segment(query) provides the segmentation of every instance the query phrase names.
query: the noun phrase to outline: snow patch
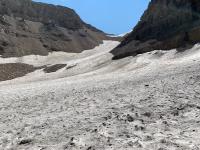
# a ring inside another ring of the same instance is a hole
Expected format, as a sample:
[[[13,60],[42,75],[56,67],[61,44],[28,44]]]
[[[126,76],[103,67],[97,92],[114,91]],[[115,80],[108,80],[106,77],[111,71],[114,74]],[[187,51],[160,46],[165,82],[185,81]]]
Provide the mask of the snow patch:
[[[36,67],[41,66],[47,65],[62,64],[67,64],[68,62],[72,63],[73,62],[79,62],[84,60],[85,59],[90,59],[91,57],[95,57],[102,54],[110,51],[120,43],[116,41],[103,41],[103,44],[101,44],[93,49],[89,50],[86,50],[81,53],[76,53],[58,52],[53,52],[46,56],[34,55],[30,55],[21,57],[17,57],[5,58],[0,57],[0,64],[13,63],[22,63],[32,65]]]

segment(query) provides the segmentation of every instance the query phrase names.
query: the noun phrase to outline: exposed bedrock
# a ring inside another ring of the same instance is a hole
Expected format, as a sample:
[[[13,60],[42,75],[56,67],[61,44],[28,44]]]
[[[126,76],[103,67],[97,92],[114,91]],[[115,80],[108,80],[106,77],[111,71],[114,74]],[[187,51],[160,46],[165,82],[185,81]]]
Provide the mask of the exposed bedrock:
[[[191,46],[200,41],[200,0],[151,0],[147,10],[144,13],[139,22],[130,34],[126,36],[120,45],[115,49],[111,52],[115,55],[114,59],[122,58],[127,56],[136,55],[141,53],[148,52],[154,50],[167,50],[177,48],[180,50],[184,50],[185,47]]]

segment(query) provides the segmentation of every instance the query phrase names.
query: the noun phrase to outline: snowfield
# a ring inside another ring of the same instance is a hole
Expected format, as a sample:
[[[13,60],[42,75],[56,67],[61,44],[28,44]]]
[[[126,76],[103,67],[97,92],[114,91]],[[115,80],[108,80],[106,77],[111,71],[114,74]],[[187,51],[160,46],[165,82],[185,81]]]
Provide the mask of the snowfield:
[[[0,58],[0,63],[24,63],[36,66],[63,64],[68,65],[54,73],[46,73],[42,70],[38,70],[25,76],[8,81],[0,82],[0,149],[3,150],[200,150],[200,144],[200,52],[200,45],[195,45],[192,49],[178,53],[175,49],[168,51],[157,50],[136,56],[113,61],[112,56],[109,52],[120,43],[113,41],[104,41],[104,43],[92,50],[85,51],[79,54],[70,54],[59,52],[53,53],[48,56],[28,56],[21,58]]]

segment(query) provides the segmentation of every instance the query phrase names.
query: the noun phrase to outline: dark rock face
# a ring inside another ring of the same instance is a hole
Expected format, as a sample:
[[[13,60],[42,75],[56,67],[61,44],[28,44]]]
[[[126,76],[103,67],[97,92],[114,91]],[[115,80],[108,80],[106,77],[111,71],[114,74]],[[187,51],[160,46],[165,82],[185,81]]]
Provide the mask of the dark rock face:
[[[30,0],[0,0],[0,54],[3,57],[12,57],[28,55],[33,54],[42,55],[46,55],[50,52],[55,51],[76,52],[78,53],[84,50],[90,49],[102,43],[103,40],[109,39],[106,34],[99,30],[83,22],[77,14],[71,9],[65,7],[33,2]]]
[[[194,44],[200,41],[200,0],[151,0],[148,8],[143,15],[140,21],[134,29],[122,42],[116,49],[112,51],[116,59],[119,58],[131,55],[135,55],[146,52],[158,49],[167,50],[175,48],[182,48],[188,45]]]

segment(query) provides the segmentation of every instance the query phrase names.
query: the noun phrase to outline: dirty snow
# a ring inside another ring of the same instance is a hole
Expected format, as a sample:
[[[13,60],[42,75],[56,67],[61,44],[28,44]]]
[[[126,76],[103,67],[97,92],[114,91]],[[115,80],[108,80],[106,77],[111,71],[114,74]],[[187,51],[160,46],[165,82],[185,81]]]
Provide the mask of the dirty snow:
[[[119,60],[111,61],[112,55],[108,52],[117,45],[117,42],[109,41],[105,41],[104,44],[97,47],[93,50],[78,54],[51,54],[45,58],[41,56],[26,56],[31,59],[21,59],[20,62],[37,65],[63,63],[68,65],[69,68],[64,68],[54,73],[46,74],[41,70],[31,73],[24,77],[0,83],[0,149],[7,150],[82,150],[179,150],[200,150],[200,77],[199,73],[200,69],[200,45],[196,45],[191,49],[187,51],[179,53],[175,50],[167,51],[158,50],[133,57],[129,57]],[[2,63],[12,61],[16,62],[17,58],[13,59],[1,59]]]

